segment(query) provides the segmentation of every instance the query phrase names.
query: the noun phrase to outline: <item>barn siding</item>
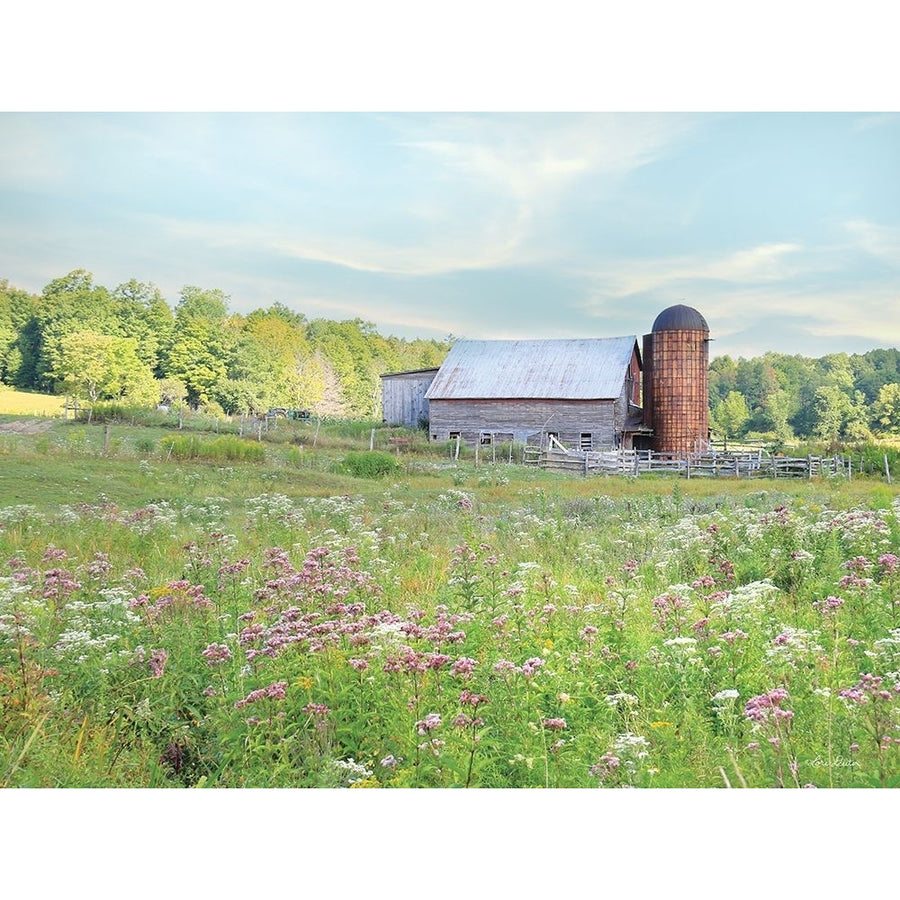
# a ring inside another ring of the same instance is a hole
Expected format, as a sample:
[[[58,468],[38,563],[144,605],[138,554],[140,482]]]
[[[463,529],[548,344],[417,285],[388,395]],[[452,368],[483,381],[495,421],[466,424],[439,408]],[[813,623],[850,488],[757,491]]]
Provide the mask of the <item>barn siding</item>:
[[[627,389],[623,384],[623,393],[618,400],[512,400],[490,399],[446,400],[432,399],[430,403],[430,432],[432,440],[445,441],[450,439],[451,432],[460,434],[461,439],[470,443],[477,440],[482,432],[494,432],[512,434],[517,441],[525,441],[528,436],[546,432],[555,432],[563,443],[578,448],[582,433],[590,433],[593,437],[593,449],[603,449],[617,446],[618,435],[624,422],[624,409],[627,409]]]
[[[427,422],[429,418],[429,402],[424,395],[437,374],[438,368],[419,372],[401,373],[386,375],[381,377],[382,391],[382,407],[383,421],[390,425],[402,425],[408,427],[418,427],[421,422]]]

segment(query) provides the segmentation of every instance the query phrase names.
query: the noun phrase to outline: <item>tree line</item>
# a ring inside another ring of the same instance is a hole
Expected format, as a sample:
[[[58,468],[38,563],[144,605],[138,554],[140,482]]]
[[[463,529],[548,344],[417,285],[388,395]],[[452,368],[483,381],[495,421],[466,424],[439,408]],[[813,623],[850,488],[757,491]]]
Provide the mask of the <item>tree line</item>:
[[[94,283],[93,275],[81,268],[48,283],[37,296],[0,281],[0,382],[17,388],[67,395],[91,402],[110,400],[136,405],[184,403],[213,412],[256,413],[274,407],[311,410],[319,415],[358,418],[380,417],[380,375],[388,371],[401,371],[440,366],[451,342],[381,336],[372,324],[357,318],[341,322],[318,318],[310,320],[280,303],[242,315],[229,311],[230,297],[220,290],[185,286],[172,307],[155,284],[131,280],[112,289]]]
[[[49,282],[37,296],[0,281],[0,382],[19,388],[68,395],[91,402],[113,400],[138,405],[187,403],[193,407],[228,413],[255,413],[274,407],[308,409],[319,415],[355,418],[380,418],[380,374],[435,367],[442,363],[453,340],[407,340],[379,334],[374,325],[358,318],[341,322],[320,318],[310,320],[280,303],[242,315],[229,311],[230,297],[220,290],[185,286],[172,307],[154,284],[131,280],[112,289],[95,284],[92,273],[79,269]],[[863,354],[835,353],[817,359],[771,352],[749,359],[719,356],[710,363],[710,422],[715,438],[760,438],[776,443],[814,439],[832,444],[866,440],[878,434],[900,434],[900,352],[895,349],[875,349]]]
[[[900,352],[896,349],[874,349],[862,354],[834,353],[818,358],[769,352],[760,357],[733,359],[727,355],[714,359],[710,365],[710,423],[715,436],[727,439],[752,437],[765,439],[777,444],[784,444],[796,439],[820,441],[835,447],[841,443],[867,441],[874,436],[900,434]]]

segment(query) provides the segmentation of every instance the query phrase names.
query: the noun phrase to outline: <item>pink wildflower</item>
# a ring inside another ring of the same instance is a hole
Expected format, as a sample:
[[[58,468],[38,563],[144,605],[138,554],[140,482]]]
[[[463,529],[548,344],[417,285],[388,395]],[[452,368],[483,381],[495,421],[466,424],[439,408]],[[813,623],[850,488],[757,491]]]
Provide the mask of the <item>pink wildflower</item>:
[[[464,677],[470,676],[474,670],[475,666],[477,665],[477,661],[471,658],[463,657],[454,662],[450,669],[451,675],[460,675]]]
[[[415,727],[419,735],[425,735],[437,728],[441,726],[442,722],[441,717],[438,713],[429,713],[423,719],[416,722]]]
[[[152,678],[157,679],[162,677],[168,657],[168,652],[164,649],[153,650],[148,663]]]
[[[229,647],[224,644],[211,643],[201,654],[206,660],[209,665],[217,665],[228,661],[232,659],[232,654]]]
[[[533,657],[524,662],[520,670],[523,675],[530,677],[534,675],[541,668],[545,665],[545,661],[538,657]]]

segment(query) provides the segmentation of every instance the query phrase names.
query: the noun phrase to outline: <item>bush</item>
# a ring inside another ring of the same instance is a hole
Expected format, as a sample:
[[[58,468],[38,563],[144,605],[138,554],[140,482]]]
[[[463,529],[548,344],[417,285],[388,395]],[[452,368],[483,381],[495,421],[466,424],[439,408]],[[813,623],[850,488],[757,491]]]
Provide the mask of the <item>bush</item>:
[[[387,453],[379,451],[361,451],[359,452],[350,452],[345,456],[342,467],[344,471],[355,477],[364,478],[379,478],[387,474],[395,472],[400,468],[400,464],[394,457]]]

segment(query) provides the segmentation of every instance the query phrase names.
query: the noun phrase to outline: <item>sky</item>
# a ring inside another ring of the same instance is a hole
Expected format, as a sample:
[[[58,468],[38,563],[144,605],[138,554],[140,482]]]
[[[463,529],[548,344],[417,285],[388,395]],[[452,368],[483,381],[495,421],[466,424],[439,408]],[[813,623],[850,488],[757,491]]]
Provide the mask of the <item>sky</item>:
[[[206,4],[163,1],[123,37],[112,4],[88,0],[84,8],[56,7],[57,29],[44,28],[45,3],[13,11],[3,72],[28,76],[0,79],[0,279],[37,294],[50,281],[80,267],[109,289],[132,278],[156,284],[173,307],[185,285],[223,290],[233,312],[244,313],[279,302],[310,318],[363,319],[385,334],[430,338],[608,337],[648,332],[658,312],[678,302],[698,308],[710,325],[712,355],[755,356],[770,350],[812,356],[900,345],[900,118],[889,23],[876,2],[860,0],[853,19],[801,2],[789,6],[760,0],[752,17],[724,11],[721,3],[646,4],[627,12],[562,0],[553,19],[523,4],[458,2],[455,16],[430,21],[420,4],[390,1],[381,6],[335,2],[325,11],[304,12],[303,29],[276,18],[284,7],[260,0],[255,17],[202,14]]]

